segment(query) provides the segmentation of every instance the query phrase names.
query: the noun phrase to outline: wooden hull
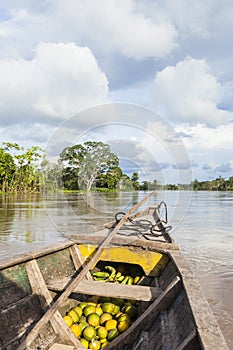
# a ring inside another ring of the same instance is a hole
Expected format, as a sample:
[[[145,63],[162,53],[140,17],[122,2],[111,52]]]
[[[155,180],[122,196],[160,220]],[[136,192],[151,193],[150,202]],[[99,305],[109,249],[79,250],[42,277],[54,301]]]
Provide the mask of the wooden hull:
[[[65,323],[62,318],[70,308],[80,301],[84,301],[94,295],[136,300],[140,311],[137,318],[128,329],[107,345],[104,349],[125,350],[155,350],[159,349],[174,350],[192,350],[201,349],[210,350],[214,348],[223,350],[228,348],[218,325],[196,279],[192,273],[186,261],[173,241],[167,233],[152,241],[141,239],[134,235],[118,235],[112,239],[111,244],[103,250],[97,262],[120,263],[141,266],[144,276],[141,280],[140,285],[117,285],[109,282],[105,283],[92,280],[89,271],[61,306],[43,326],[30,344],[27,343],[27,336],[34,325],[70,283],[70,280],[76,276],[101,243],[104,235],[108,233],[110,225],[105,225],[94,235],[77,236],[70,240],[42,250],[0,262],[0,319],[1,323],[0,332],[0,346],[3,350],[23,348],[28,349],[49,349],[53,350],[66,349],[83,349],[79,341]],[[148,220],[150,215],[156,221],[154,213],[150,210],[141,214],[144,220]],[[133,219],[141,218],[138,213]]]

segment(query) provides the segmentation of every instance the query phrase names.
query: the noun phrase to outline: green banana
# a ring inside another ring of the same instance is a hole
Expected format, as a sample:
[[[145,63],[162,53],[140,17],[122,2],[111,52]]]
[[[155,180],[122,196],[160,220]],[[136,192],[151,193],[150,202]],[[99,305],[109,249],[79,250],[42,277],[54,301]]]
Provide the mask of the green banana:
[[[116,269],[113,268],[115,267],[109,266],[105,266],[105,269],[109,271],[110,272],[110,276],[108,278],[106,282],[114,282],[116,275]]]
[[[117,272],[116,276],[114,277],[117,279],[121,277],[121,272]]]
[[[129,276],[128,277],[127,284],[130,285],[132,285],[134,280],[133,281],[133,277]]]
[[[106,279],[104,279],[100,277],[94,277],[92,278],[96,281],[106,282]]]
[[[100,271],[98,272],[93,272],[92,275],[94,277],[105,278],[109,278],[109,273],[108,272],[104,272]]]
[[[109,271],[110,273],[109,279],[110,278],[111,278],[115,277],[116,273],[116,269],[114,267],[110,266],[105,266],[105,269]]]
[[[125,276],[123,275],[121,275],[121,276],[117,278],[118,283],[119,282],[122,282],[124,280]]]
[[[127,284],[127,283],[129,276],[125,276],[127,277],[124,277],[123,282],[122,280],[121,284]]]

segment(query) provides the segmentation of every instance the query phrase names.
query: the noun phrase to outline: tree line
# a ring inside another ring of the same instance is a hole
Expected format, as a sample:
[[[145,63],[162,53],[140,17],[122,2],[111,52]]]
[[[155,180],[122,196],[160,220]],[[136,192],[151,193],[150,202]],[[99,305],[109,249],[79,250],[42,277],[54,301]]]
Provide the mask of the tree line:
[[[206,191],[232,191],[233,189],[233,176],[228,178],[229,179],[225,179],[221,176],[220,176],[216,178],[217,179],[206,181],[199,181],[196,179],[192,182],[192,186],[193,190]]]
[[[45,151],[36,145],[27,149],[15,143],[3,142],[0,148],[0,192],[28,193],[63,190],[71,191],[82,190],[117,190],[121,191],[140,190],[191,190],[216,190],[218,191],[233,190],[233,176],[226,180],[220,176],[216,179],[211,181],[204,181],[200,182],[196,179],[190,184],[171,184],[161,185],[156,179],[152,182],[146,181],[139,182],[139,176],[138,172],[134,172],[131,177],[124,173],[119,165],[119,158],[111,150],[109,145],[102,142],[94,142],[88,141],[83,144],[79,144],[64,148],[55,163],[49,162],[46,158]]]
[[[109,145],[102,142],[89,142],[91,141],[64,148],[55,164],[48,161],[44,150],[37,146],[26,149],[15,143],[3,142],[0,148],[0,192],[28,193],[48,191],[65,190],[89,190],[93,189],[122,190],[139,190],[138,173],[134,172],[131,178],[123,172],[119,165],[119,158],[111,150]]]

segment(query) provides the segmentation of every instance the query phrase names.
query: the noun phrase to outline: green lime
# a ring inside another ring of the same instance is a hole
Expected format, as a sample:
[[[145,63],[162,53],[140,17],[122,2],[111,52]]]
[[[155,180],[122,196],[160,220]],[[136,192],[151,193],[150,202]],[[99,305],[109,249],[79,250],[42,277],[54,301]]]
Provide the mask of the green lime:
[[[119,322],[118,323],[117,327],[118,329],[121,333],[125,331],[129,328],[130,324],[127,320]]]
[[[93,339],[93,337],[94,339],[96,335],[96,331],[95,328],[91,326],[87,326],[83,331],[83,337],[87,340],[89,341]]]
[[[87,306],[87,302],[81,302],[78,306],[82,308],[82,310]]]
[[[102,326],[101,326],[97,328],[97,335],[100,339],[104,339],[107,338],[108,332],[106,328]]]
[[[82,316],[83,312],[82,308],[79,306],[74,307],[73,309],[78,315],[80,318]]]
[[[86,317],[91,314],[94,313],[95,313],[96,309],[96,307],[92,305],[87,305],[83,310],[84,316],[86,316]]]
[[[73,320],[74,323],[77,323],[79,321],[79,317],[77,313],[73,310],[71,310],[68,312],[68,316],[70,316]]]
[[[119,322],[125,321],[130,322],[130,317],[127,313],[123,313],[118,317],[117,321],[118,319],[118,323]]]
[[[107,302],[105,302],[102,307],[103,311],[103,312],[113,314],[115,308],[115,304]]]
[[[133,305],[129,304],[124,307],[124,312],[128,314],[131,318],[136,318],[137,314],[137,308]]]
[[[81,333],[89,324],[85,322],[80,322],[79,325],[81,329]]]
[[[101,343],[97,340],[95,339],[91,341],[89,345],[89,349],[99,350],[101,347]]]
[[[109,313],[103,313],[100,317],[100,325],[102,325],[108,320],[112,319],[113,318],[111,314]]]
[[[100,316],[96,313],[92,313],[88,315],[87,320],[87,321],[90,326],[97,327],[99,325],[100,321]]]
[[[111,341],[117,337],[120,333],[118,329],[116,328],[109,330],[107,338],[108,341]]]

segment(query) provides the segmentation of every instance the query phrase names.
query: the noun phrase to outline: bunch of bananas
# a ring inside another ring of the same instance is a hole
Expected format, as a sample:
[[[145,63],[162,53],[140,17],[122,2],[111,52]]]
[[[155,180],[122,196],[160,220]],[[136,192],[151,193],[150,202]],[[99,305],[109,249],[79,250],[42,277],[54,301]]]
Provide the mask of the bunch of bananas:
[[[119,283],[123,284],[134,285],[138,283],[141,277],[142,276],[137,276],[133,277],[129,275],[123,275],[122,272],[118,271],[112,266],[108,266],[110,265],[103,267],[108,271],[105,271],[91,272],[92,275],[94,280],[99,281],[108,282]]]

